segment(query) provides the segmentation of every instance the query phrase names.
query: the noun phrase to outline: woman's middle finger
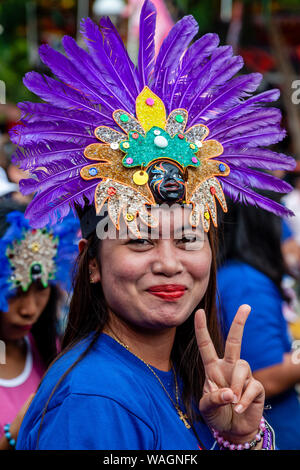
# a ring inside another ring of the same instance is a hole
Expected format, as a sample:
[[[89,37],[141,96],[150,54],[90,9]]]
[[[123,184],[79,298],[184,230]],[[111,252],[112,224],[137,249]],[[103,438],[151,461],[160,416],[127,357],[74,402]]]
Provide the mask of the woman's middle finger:
[[[238,402],[248,382],[252,375],[251,370],[249,364],[245,361],[240,359],[236,363],[232,372],[231,382],[230,387],[233,392],[235,396],[235,402]]]

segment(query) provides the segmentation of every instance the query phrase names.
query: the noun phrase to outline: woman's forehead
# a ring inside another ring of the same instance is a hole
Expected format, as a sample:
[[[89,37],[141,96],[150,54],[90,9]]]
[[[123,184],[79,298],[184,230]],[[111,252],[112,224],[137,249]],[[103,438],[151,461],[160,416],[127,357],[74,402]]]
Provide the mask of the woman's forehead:
[[[151,208],[151,214],[156,220],[156,226],[148,226],[141,218],[137,217],[137,225],[142,239],[144,237],[156,239],[161,238],[166,239],[181,238],[184,233],[189,233],[194,232],[200,235],[205,233],[201,224],[193,228],[189,221],[191,213],[191,208],[177,204],[170,206],[165,204]],[[108,223],[109,227],[105,238],[114,239],[120,239],[135,238],[134,236],[128,228],[124,220],[120,217],[120,225],[118,230],[114,227],[112,223]]]

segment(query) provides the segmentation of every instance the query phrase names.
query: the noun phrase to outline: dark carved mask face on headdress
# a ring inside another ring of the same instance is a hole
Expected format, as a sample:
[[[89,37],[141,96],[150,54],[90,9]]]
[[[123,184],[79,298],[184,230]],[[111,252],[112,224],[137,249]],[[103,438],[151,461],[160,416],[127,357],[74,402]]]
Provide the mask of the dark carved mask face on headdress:
[[[167,202],[171,202],[173,203],[182,201],[185,196],[185,184],[183,171],[175,164],[166,160],[157,161],[150,165],[147,171],[149,177],[149,181],[148,183],[156,202],[160,203]]]

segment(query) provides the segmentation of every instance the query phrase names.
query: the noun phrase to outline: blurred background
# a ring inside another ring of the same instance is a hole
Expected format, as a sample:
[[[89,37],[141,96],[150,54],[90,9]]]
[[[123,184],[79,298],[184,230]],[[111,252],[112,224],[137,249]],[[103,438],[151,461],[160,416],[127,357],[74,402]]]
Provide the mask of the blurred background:
[[[222,44],[230,44],[236,53],[243,57],[245,66],[242,72],[261,72],[264,77],[258,92],[277,87],[281,90],[281,98],[275,105],[282,110],[283,118],[282,125],[288,130],[288,136],[274,150],[292,155],[298,162],[295,170],[289,174],[280,173],[276,175],[289,181],[295,189],[290,200],[284,202],[292,207],[296,215],[290,226],[290,235],[285,238],[282,246],[285,258],[294,275],[293,281],[286,288],[292,288],[296,295],[296,302],[293,308],[297,316],[290,315],[289,319],[296,339],[300,339],[299,316],[299,284],[300,260],[300,34],[300,0],[152,0],[158,11],[156,38],[157,50],[172,26],[178,19],[187,14],[192,14],[199,23],[199,37],[208,32],[218,32]],[[117,27],[129,51],[131,57],[135,62],[137,55],[139,13],[144,0],[2,0],[0,6],[0,197],[11,197],[28,203],[28,198],[21,195],[18,190],[18,180],[25,175],[10,162],[14,149],[9,140],[8,131],[19,118],[19,111],[16,105],[19,101],[27,100],[36,101],[36,97],[27,90],[23,84],[22,79],[26,72],[33,70],[50,74],[39,58],[38,49],[41,44],[47,43],[59,51],[61,47],[61,39],[65,34],[73,36],[80,42],[80,22],[82,18],[88,16],[97,21],[101,16],[109,15]]]

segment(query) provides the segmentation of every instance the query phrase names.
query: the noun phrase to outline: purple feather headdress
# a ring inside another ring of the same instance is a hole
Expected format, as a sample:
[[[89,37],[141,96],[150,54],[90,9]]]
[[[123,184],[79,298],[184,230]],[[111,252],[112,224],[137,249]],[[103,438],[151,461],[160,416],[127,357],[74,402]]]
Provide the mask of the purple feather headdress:
[[[28,73],[23,80],[26,87],[41,98],[45,103],[19,103],[22,112],[21,123],[11,130],[11,139],[18,147],[15,157],[21,168],[30,171],[33,177],[19,182],[23,194],[36,193],[26,212],[32,226],[39,227],[67,216],[71,207],[95,204],[97,214],[107,202],[110,218],[118,229],[121,213],[131,232],[139,236],[136,220],[137,214],[148,226],[156,223],[148,211],[149,205],[164,201],[185,202],[192,206],[190,221],[194,227],[201,222],[207,232],[211,221],[217,226],[216,198],[223,209],[227,210],[224,194],[236,201],[257,206],[282,216],[292,214],[287,208],[257,193],[255,189],[267,189],[282,193],[291,191],[291,186],[267,172],[273,170],[289,170],[295,167],[294,158],[272,151],[266,147],[282,140],[286,133],[280,126],[281,112],[268,104],[279,98],[279,91],[275,89],[253,95],[263,77],[259,74],[237,75],[243,66],[243,58],[233,55],[231,46],[220,46],[217,34],[207,34],[189,45],[199,30],[193,16],[185,16],[173,28],[165,39],[155,60],[155,33],[156,11],[152,3],[146,0],[142,8],[140,22],[140,40],[137,68],[131,61],[119,35],[109,18],[102,18],[99,26],[87,18],[82,21],[81,31],[88,50],[80,48],[72,38],[67,36],[63,37],[64,55],[46,45],[40,46],[40,57],[57,79],[34,72]]]

